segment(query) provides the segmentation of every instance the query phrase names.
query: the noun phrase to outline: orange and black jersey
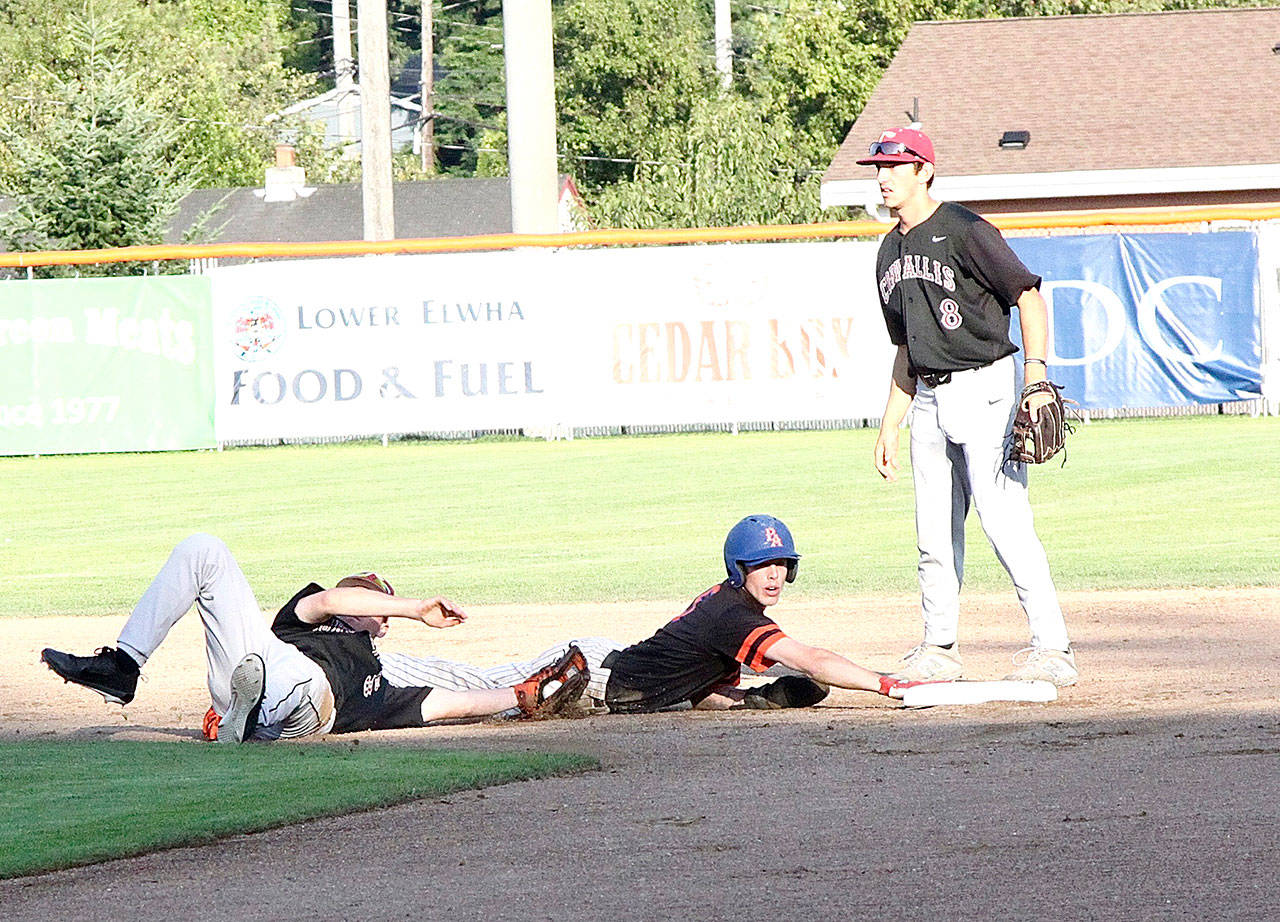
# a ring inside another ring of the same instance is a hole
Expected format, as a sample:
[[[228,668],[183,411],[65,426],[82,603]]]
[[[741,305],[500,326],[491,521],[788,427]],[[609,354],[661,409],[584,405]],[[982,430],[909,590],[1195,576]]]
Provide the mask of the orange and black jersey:
[[[764,608],[745,589],[732,587],[727,580],[701,594],[685,612],[658,630],[651,638],[621,650],[612,663],[605,699],[611,711],[642,712],[658,710],[684,701],[699,702],[717,686],[738,684],[741,664],[761,672],[775,663],[766,654],[772,645],[786,636],[776,623],[764,614]]]

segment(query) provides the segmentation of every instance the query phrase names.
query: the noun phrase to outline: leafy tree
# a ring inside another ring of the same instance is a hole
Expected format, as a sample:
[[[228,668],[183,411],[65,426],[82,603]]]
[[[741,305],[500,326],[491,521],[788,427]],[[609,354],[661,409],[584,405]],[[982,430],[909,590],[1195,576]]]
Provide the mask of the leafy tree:
[[[789,130],[766,120],[760,107],[726,94],[693,101],[691,116],[684,130],[667,134],[668,142],[656,151],[657,161],[637,165],[635,178],[610,185],[599,192],[594,203],[593,216],[604,223],[627,227],[686,227],[804,221],[818,212],[817,183],[795,174]]]
[[[949,13],[952,6],[940,0],[803,0],[741,11],[734,25],[735,75],[731,91],[726,96],[715,72],[709,4],[684,0],[564,0],[556,14],[557,96],[560,146],[598,220],[614,223],[697,225],[816,220],[821,217],[817,192],[818,179],[914,19]]]
[[[699,101],[713,100],[719,93],[714,73],[711,43],[712,34],[709,4],[666,0],[563,0],[554,19],[559,146],[586,193],[635,176],[644,161],[661,159],[661,152],[679,143]]]
[[[502,0],[479,0],[463,8],[450,10],[435,17],[435,61],[437,72],[434,87],[433,110],[440,114],[433,125],[439,160],[443,171],[457,175],[474,175],[480,161],[488,156],[479,149],[486,146],[485,135],[500,130],[505,123],[506,95]]]
[[[141,57],[136,53],[129,64],[131,72],[141,72],[163,89],[168,99],[164,111],[178,123],[180,135],[195,157],[182,165],[193,173],[197,186],[229,186],[261,183],[264,163],[271,160],[276,133],[266,116],[318,90],[313,78],[284,66],[284,54],[298,38],[285,26],[288,3],[277,0],[178,0],[149,6],[153,16]]]
[[[157,98],[148,99],[139,79],[127,72],[121,51],[126,36],[120,21],[96,16],[90,11],[72,18],[66,25],[69,47],[83,64],[81,76],[67,78],[48,73],[48,87],[60,104],[43,132],[29,138],[6,126],[0,136],[23,165],[23,182],[15,193],[16,207],[0,218],[0,235],[11,249],[92,249],[160,242],[166,223],[190,185],[190,178],[181,176],[171,153],[180,142],[178,128],[160,117]],[[88,269],[92,274],[120,274],[136,272],[134,265],[106,264]]]
[[[480,177],[500,177],[509,175],[509,167],[507,155],[507,146],[506,119],[504,113],[499,126],[483,131],[476,140],[476,166],[474,175]]]
[[[295,37],[287,30],[283,0],[180,0],[142,5],[130,0],[6,0],[0,7],[0,129],[32,138],[49,131],[62,105],[62,84],[84,82],[89,65],[66,23],[84,17],[113,22],[120,38],[112,49],[112,65],[133,79],[140,94],[153,96],[158,122],[176,131],[170,153],[180,174],[203,186],[236,185],[260,182],[262,166],[270,157],[274,131],[266,122],[266,116],[311,91],[312,81],[284,67],[282,53]],[[10,148],[0,148],[0,188],[11,189],[21,181],[22,166]]]
[[[783,14],[773,17],[761,37],[750,65],[743,68],[745,91],[764,106],[771,118],[789,123],[797,135],[797,154],[808,168],[829,159],[874,88],[911,20],[908,6],[890,6],[864,0],[815,0],[791,5]]]

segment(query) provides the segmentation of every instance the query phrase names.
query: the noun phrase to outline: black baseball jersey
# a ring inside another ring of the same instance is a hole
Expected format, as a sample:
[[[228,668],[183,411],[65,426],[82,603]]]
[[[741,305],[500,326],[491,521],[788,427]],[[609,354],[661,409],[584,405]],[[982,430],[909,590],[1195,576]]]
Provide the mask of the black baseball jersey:
[[[430,692],[430,688],[399,688],[390,686],[383,678],[382,665],[376,654],[371,637],[367,631],[354,631],[336,617],[319,624],[304,623],[296,616],[296,607],[301,599],[325,590],[313,582],[299,592],[278,612],[271,629],[276,636],[297,648],[322,668],[334,693],[336,717],[331,733],[424,726],[420,705]]]
[[[621,650],[612,664],[605,700],[611,711],[645,712],[658,710],[685,701],[700,702],[717,686],[738,684],[741,664],[762,671],[775,663],[765,655],[772,645],[787,635],[764,612],[764,608],[745,589],[732,587],[727,580],[703,593],[680,615],[658,630],[651,638]]]
[[[883,240],[876,259],[879,296],[892,343],[907,346],[912,368],[917,373],[950,372],[985,366],[1017,351],[1009,336],[1010,310],[1025,290],[1038,287],[1042,279],[1030,272],[1013,252],[996,227],[978,215],[955,203],[941,203],[930,217],[903,235],[896,227]]]

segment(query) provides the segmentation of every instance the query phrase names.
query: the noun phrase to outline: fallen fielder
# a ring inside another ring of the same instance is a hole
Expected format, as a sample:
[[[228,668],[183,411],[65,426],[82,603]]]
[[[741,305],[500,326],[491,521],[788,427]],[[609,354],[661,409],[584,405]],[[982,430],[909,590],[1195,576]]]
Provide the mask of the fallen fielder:
[[[269,628],[239,565],[220,539],[199,533],[179,543],[131,613],[118,638],[118,648],[102,647],[94,656],[77,656],[45,648],[41,659],[64,680],[82,685],[123,706],[133,700],[140,670],[179,619],[195,606],[204,625],[208,681],[215,720],[206,720],[206,734],[227,742],[298,737],[320,733],[423,726],[437,720],[486,716],[514,709],[529,717],[551,716],[579,697],[589,678],[583,654],[574,647],[547,668],[505,687],[459,691],[422,686],[396,687],[387,682],[366,625],[385,625],[387,617],[408,618],[440,629],[461,625],[466,617],[448,598],[417,599],[394,596],[389,586],[370,572],[346,578],[331,590],[310,582],[283,607]]]

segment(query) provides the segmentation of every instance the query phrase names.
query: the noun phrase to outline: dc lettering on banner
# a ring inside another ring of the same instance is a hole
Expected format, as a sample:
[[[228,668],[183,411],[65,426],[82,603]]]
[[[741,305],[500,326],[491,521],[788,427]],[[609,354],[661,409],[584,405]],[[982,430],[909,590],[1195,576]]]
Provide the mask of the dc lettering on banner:
[[[1086,408],[1168,406],[1238,400],[1259,396],[1262,383],[1256,236],[1246,231],[1208,234],[1156,234],[1014,239],[1010,243],[1026,264],[1045,279],[1041,289],[1050,307],[1051,329],[1048,358],[1052,377]]]

